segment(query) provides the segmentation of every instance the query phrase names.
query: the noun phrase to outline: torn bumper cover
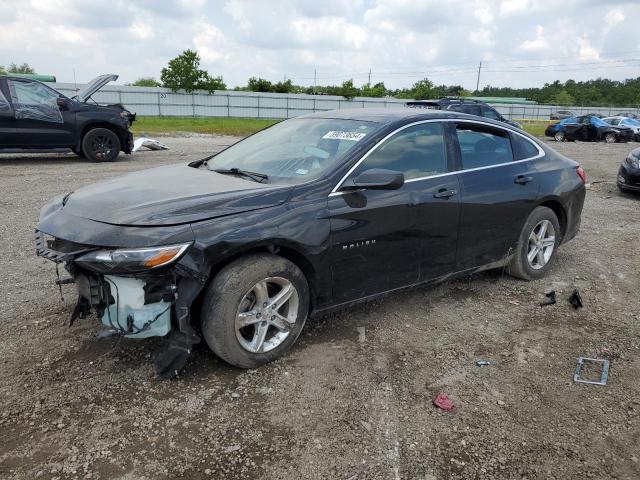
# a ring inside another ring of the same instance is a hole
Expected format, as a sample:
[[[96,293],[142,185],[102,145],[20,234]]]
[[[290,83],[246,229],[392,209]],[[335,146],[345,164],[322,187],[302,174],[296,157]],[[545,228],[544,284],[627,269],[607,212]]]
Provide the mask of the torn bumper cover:
[[[59,264],[63,263],[77,287],[78,299],[70,320],[71,325],[77,318],[86,318],[92,311],[97,314],[102,324],[114,333],[130,338],[165,337],[165,342],[153,356],[156,373],[163,378],[173,377],[183,367],[192,348],[200,339],[190,324],[190,313],[191,305],[208,279],[194,269],[185,256],[192,242],[163,246],[139,248],[108,248],[82,244],[53,237],[37,230],[35,234],[36,254]]]

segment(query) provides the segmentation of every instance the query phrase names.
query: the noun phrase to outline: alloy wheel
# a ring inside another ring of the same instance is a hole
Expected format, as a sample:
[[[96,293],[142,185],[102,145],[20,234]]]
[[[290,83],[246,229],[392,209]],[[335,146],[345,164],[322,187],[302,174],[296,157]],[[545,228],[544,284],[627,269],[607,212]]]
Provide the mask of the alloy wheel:
[[[532,230],[529,237],[528,244],[527,260],[531,268],[538,270],[543,268],[549,261],[555,248],[555,230],[553,224],[548,220],[541,220]]]
[[[99,155],[104,159],[109,157],[114,148],[113,139],[105,135],[95,135],[91,140],[91,148],[93,152],[95,157]]]
[[[236,337],[242,348],[251,353],[263,353],[272,350],[282,344],[289,335],[297,320],[299,305],[299,295],[293,283],[283,277],[268,277],[256,283],[243,297],[239,304],[236,315],[235,324]]]

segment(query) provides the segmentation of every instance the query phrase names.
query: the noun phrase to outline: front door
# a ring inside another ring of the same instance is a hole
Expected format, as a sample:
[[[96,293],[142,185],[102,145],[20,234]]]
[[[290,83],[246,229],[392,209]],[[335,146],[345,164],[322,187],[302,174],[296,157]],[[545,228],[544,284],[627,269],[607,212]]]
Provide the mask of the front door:
[[[0,148],[14,147],[16,140],[16,130],[14,113],[10,103],[8,100],[8,92],[6,88],[5,80],[0,79]]]
[[[20,79],[9,79],[8,84],[9,90],[15,113],[17,133],[17,140],[18,146],[26,148],[30,147],[55,148],[70,147],[74,145],[75,115],[73,111],[62,111],[56,102],[61,94],[39,82]]]
[[[348,176],[347,180],[356,177],[367,169],[382,168],[404,173],[405,184],[397,190],[365,190],[353,192],[340,192],[339,187],[330,196],[328,204],[331,221],[332,266],[334,301],[341,303],[416,283],[424,279],[438,276],[454,267],[458,214],[458,181],[455,175],[448,175],[451,169],[443,134],[443,124],[439,122],[425,122],[406,127],[393,135],[369,152]]]
[[[529,155],[533,158],[539,154],[538,148],[531,144],[527,154],[526,148],[513,148],[511,135],[507,130],[483,124],[468,123],[457,123],[456,130],[460,150],[461,170],[459,176],[461,191],[461,203],[458,251],[458,269],[462,270],[486,265],[504,259],[516,242],[529,212],[533,209],[538,191],[538,182],[534,163],[523,156]]]

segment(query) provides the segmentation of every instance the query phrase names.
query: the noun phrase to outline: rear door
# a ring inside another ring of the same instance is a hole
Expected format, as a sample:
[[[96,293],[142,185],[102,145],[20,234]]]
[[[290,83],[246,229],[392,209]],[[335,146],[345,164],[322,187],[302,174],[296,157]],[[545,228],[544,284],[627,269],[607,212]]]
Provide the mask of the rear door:
[[[14,147],[16,140],[16,130],[14,113],[11,105],[8,100],[9,96],[5,79],[0,78],[0,148]]]
[[[46,148],[55,148],[70,147],[74,146],[75,120],[75,113],[71,110],[62,111],[56,102],[61,94],[39,82],[20,79],[8,79],[8,87],[15,114],[17,133],[17,146],[25,148],[33,147]]]
[[[521,229],[536,200],[538,192],[538,183],[535,167],[531,159],[544,153],[530,141],[519,135],[504,129],[486,124],[461,122],[456,124],[456,136],[459,149],[460,169],[459,175],[461,192],[460,223],[458,249],[458,269],[462,270],[486,265],[504,258],[517,241]],[[528,151],[515,144],[516,140],[528,142]]]
[[[455,266],[458,213],[458,181],[456,175],[450,173],[453,166],[449,161],[450,155],[444,136],[445,125],[440,122],[423,122],[399,130],[366,154],[345,179],[355,178],[367,169],[380,168],[401,172],[405,175],[405,184],[397,190],[365,190],[341,193],[339,184],[330,196],[328,204],[331,221],[332,266],[335,302],[341,303],[416,283],[421,280],[439,276],[452,270]]]

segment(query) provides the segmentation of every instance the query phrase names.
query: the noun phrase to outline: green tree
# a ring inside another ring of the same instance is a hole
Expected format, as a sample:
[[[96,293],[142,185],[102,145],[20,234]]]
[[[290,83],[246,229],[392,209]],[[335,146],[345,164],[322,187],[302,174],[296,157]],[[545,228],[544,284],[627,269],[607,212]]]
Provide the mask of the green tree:
[[[0,74],[5,74],[7,73],[4,67],[5,66],[0,65]]]
[[[26,63],[24,63],[20,65],[14,64],[16,63],[11,63],[8,70],[8,73],[29,74],[34,74],[36,73],[33,67]]]
[[[290,93],[294,90],[294,86],[291,80],[289,78],[289,80],[278,82],[277,83],[273,85],[273,91],[279,93]]]
[[[143,77],[138,79],[134,82],[130,84],[131,86],[152,87],[157,87],[161,86],[161,83],[156,80],[155,78],[151,77]]]
[[[217,89],[227,89],[221,77],[211,77],[208,72],[199,68],[200,64],[200,57],[194,50],[185,50],[181,55],[169,61],[168,66],[162,69],[161,74],[161,79],[162,85],[175,91],[182,89],[189,93],[195,90],[200,89],[206,90],[210,92]]]
[[[411,89],[412,97],[417,100],[427,99],[436,97],[434,90],[433,83],[426,78],[415,83]]]
[[[380,82],[372,86],[368,83],[363,85],[361,89],[361,95],[365,97],[373,97],[378,98],[386,96],[388,92],[383,82]]]
[[[343,83],[339,94],[349,100],[353,99],[356,96],[360,93],[359,89],[354,86],[352,78],[344,82]]]
[[[573,96],[569,94],[566,90],[562,89],[550,102],[557,105],[570,106],[575,104],[575,100]]]
[[[259,92],[270,92],[273,90],[273,86],[271,82],[265,79],[258,77],[250,77],[247,84],[248,91]]]

